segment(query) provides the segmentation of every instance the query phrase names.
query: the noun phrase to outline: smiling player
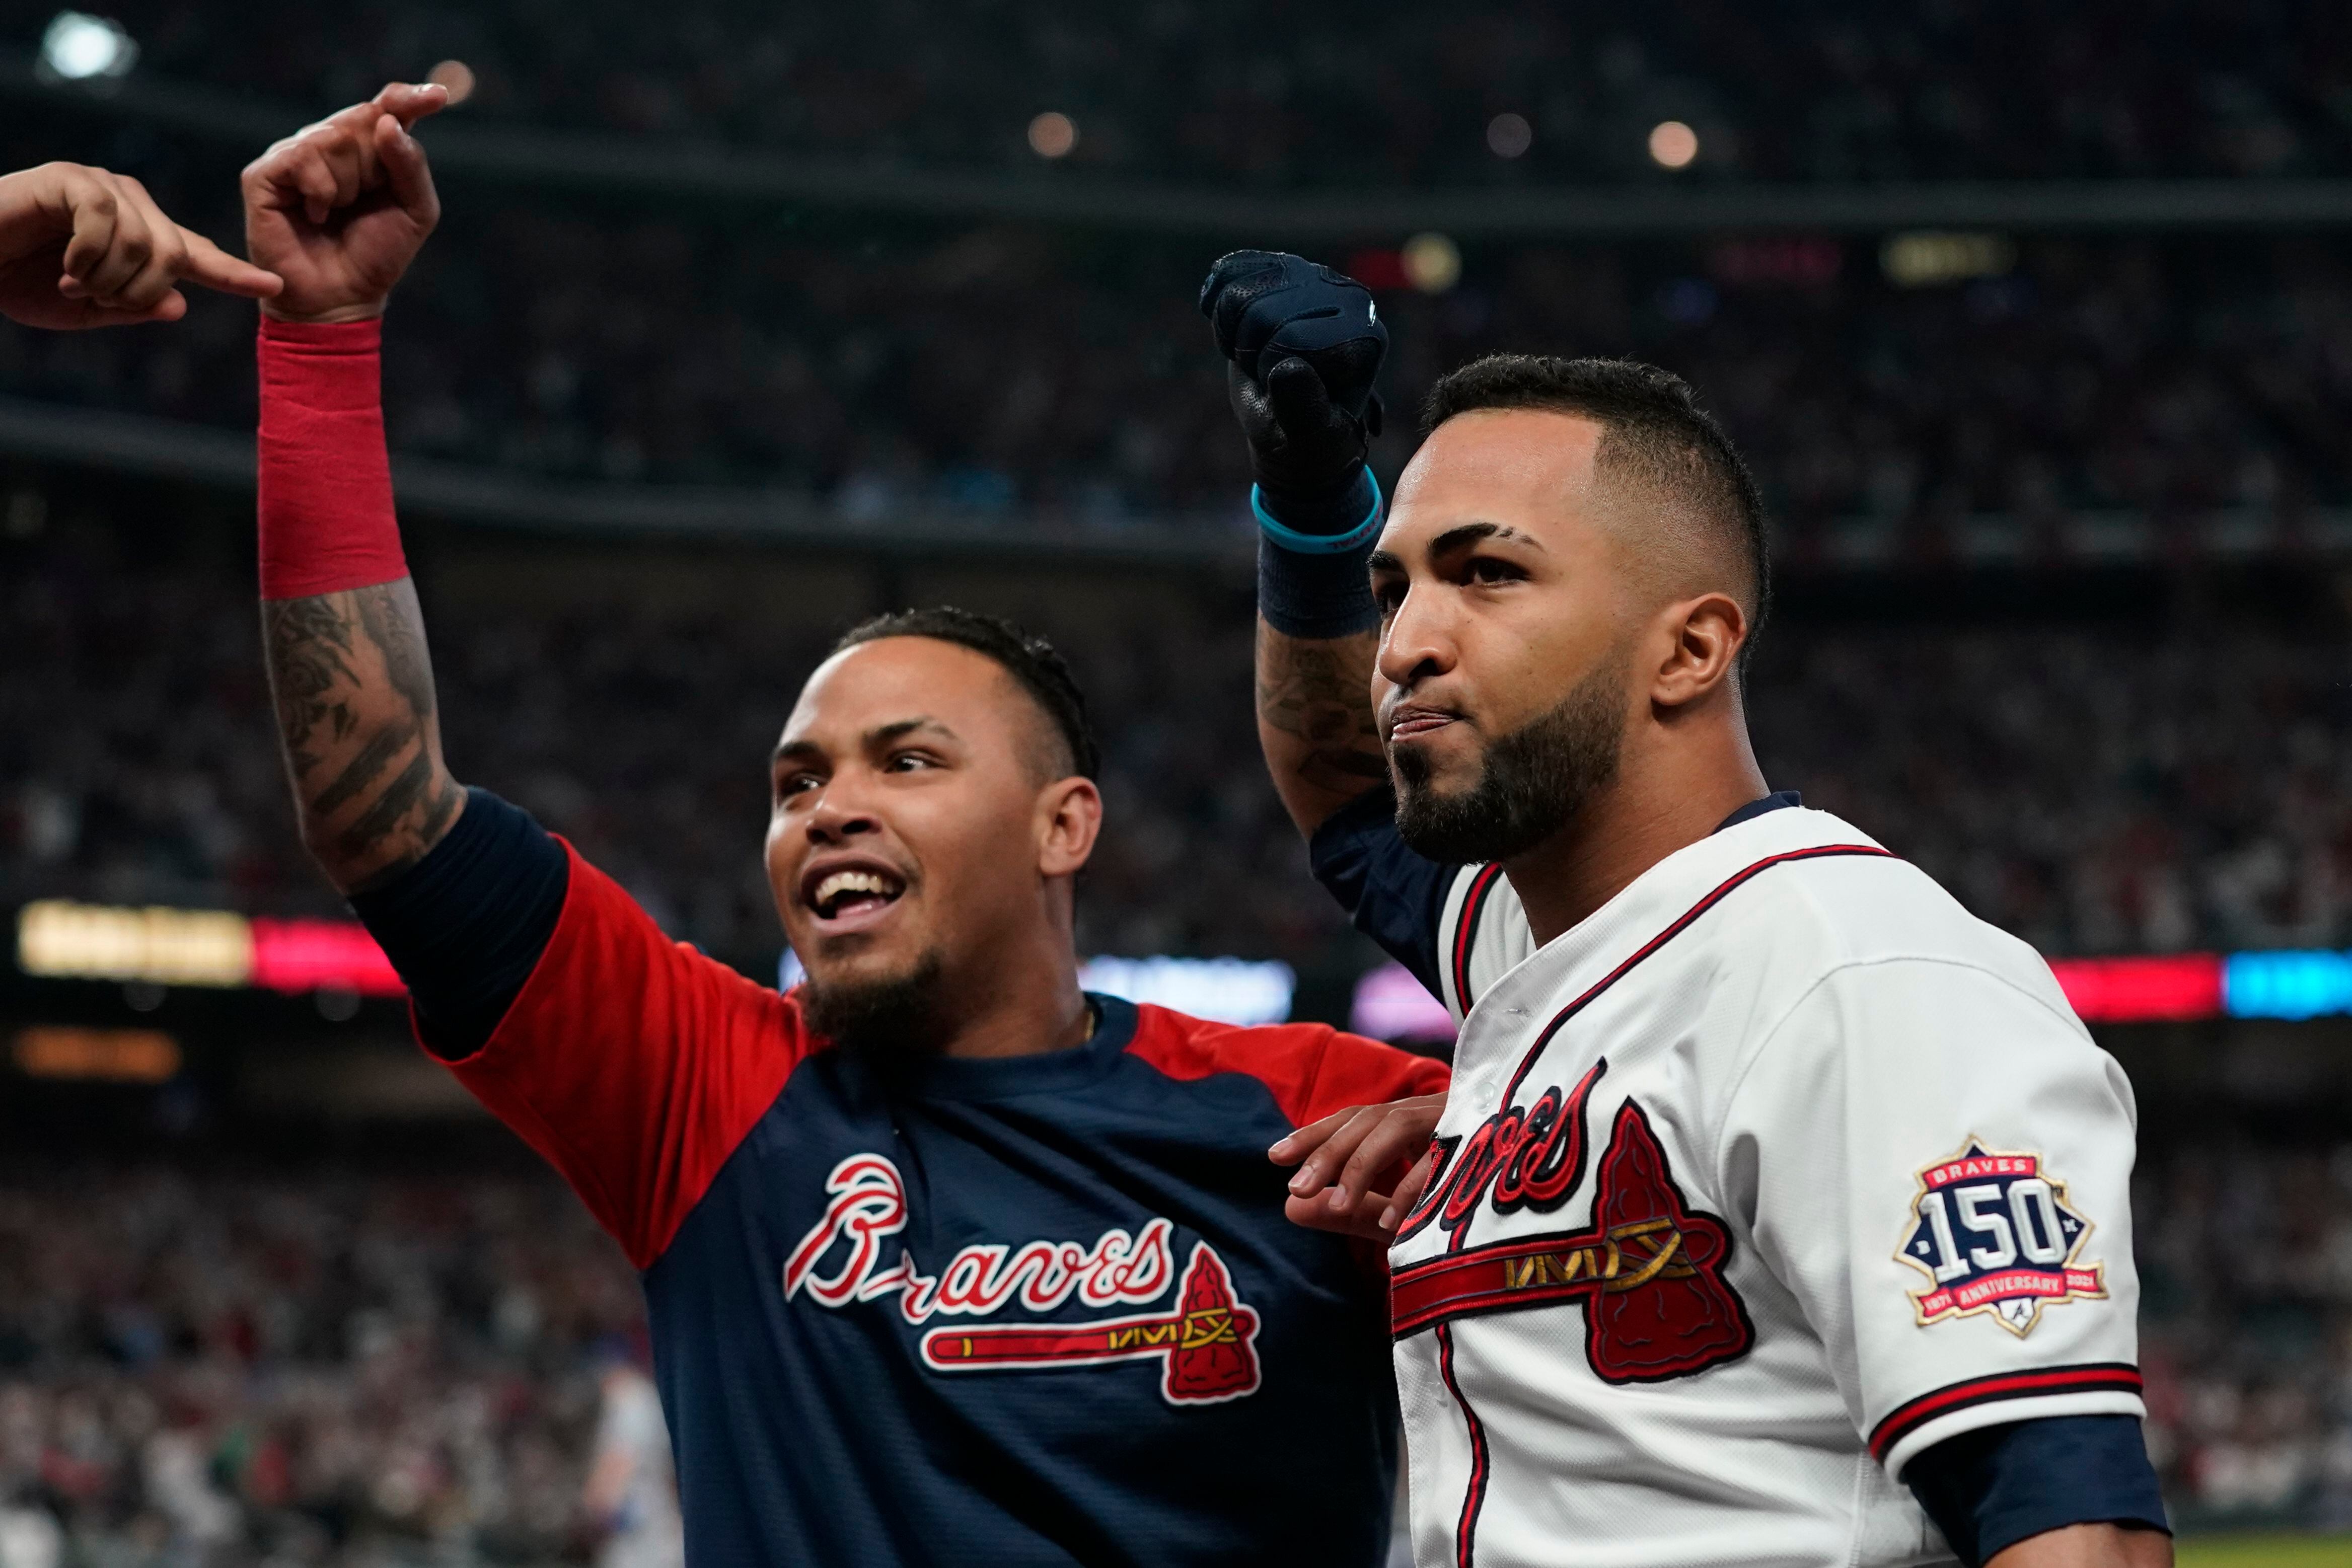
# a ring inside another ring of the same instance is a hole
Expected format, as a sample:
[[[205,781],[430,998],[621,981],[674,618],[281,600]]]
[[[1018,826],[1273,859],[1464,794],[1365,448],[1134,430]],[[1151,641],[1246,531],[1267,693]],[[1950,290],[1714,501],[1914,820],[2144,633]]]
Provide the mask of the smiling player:
[[[620,887],[509,803],[457,784],[443,761],[423,624],[394,524],[378,398],[378,315],[439,213],[424,155],[407,128],[444,101],[436,89],[397,86],[274,147],[245,173],[250,248],[288,280],[261,328],[261,556],[264,630],[284,752],[306,843],[403,972],[425,1046],[559,1169],[642,1270],[691,1563],[1013,1564],[1379,1563],[1386,1544],[1396,1451],[1381,1284],[1341,1239],[1289,1226],[1266,1143],[1344,1104],[1428,1091],[1444,1081],[1436,1065],[1315,1025],[1237,1030],[1080,991],[1073,944],[1074,882],[1102,826],[1094,743],[1078,691],[1055,653],[1003,622],[948,609],[891,616],[852,631],[803,687],[774,754],[766,871],[807,985],[782,997],[667,938]]]
[[[1253,454],[1261,525],[1259,714],[1267,760],[1323,881],[1463,1021],[1448,1094],[1343,1112],[1279,1145],[1302,1218],[1392,1239],[1392,1329],[1411,1455],[1414,1552],[1422,1567],[1678,1563],[2152,1568],[2171,1561],[2162,1504],[2141,1440],[2129,1187],[2135,1134],[2130,1084],[2074,1018],[2045,964],[1853,827],[1766,788],[1746,730],[1745,654],[1769,589],[1760,506],[1745,465],[1681,381],[1636,363],[1495,356],[1441,379],[1425,406],[1424,436],[1386,517],[1363,461],[1383,333],[1360,285],[1295,257],[1245,251],[1221,261],[1202,291]],[[1431,1153],[1393,1192],[1381,1174],[1399,1153]]]

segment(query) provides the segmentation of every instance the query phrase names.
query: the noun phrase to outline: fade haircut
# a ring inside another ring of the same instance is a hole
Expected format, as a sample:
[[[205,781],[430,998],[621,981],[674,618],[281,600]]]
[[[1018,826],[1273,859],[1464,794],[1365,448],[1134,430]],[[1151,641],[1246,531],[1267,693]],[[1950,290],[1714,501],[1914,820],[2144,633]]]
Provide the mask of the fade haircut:
[[[1473,361],[1443,377],[1432,388],[1423,407],[1423,437],[1454,416],[1476,410],[1538,410],[1578,415],[1601,424],[1603,435],[1594,456],[1596,473],[1615,475],[1676,504],[1744,570],[1748,632],[1738,663],[1743,675],[1770,606],[1771,586],[1763,505],[1755,479],[1718,423],[1700,407],[1691,386],[1666,370],[1631,361],[1496,353]]]
[[[1045,778],[1076,775],[1095,779],[1099,770],[1098,748],[1087,716],[1086,700],[1065,659],[1049,643],[1005,619],[944,605],[887,613],[868,620],[845,632],[830,652],[834,655],[866,643],[895,637],[919,637],[957,645],[985,656],[1003,669],[1040,709],[1060,744],[1060,754],[1044,758]]]

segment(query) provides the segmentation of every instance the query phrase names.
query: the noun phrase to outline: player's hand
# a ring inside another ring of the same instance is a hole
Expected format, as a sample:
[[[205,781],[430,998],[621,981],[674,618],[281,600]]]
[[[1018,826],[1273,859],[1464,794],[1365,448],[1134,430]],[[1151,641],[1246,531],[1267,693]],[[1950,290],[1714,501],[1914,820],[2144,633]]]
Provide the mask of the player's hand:
[[[1290,1182],[1286,1214],[1296,1224],[1386,1243],[1418,1201],[1433,1163],[1433,1135],[1446,1103],[1441,1092],[1381,1104],[1346,1108],[1297,1131],[1272,1146],[1268,1155],[1276,1165],[1299,1166]],[[1413,1163],[1391,1192],[1379,1192],[1373,1186],[1383,1173],[1408,1160]]]
[[[176,285],[188,282],[249,298],[268,298],[282,286],[276,276],[223,252],[208,239],[171,221],[137,179],[73,163],[53,162],[0,177],[0,314],[25,325],[58,330],[180,319],[188,305]]]
[[[1381,431],[1382,409],[1373,385],[1389,341],[1370,290],[1343,273],[1286,253],[1237,250],[1214,264],[1201,289],[1198,306],[1211,322],[1218,350],[1229,361],[1228,397],[1250,444],[1255,478],[1269,497],[1314,504],[1352,487],[1372,436]]]
[[[352,106],[278,142],[245,170],[242,178],[248,252],[254,262],[280,275],[286,287],[263,308],[280,319],[314,322],[359,320],[380,315],[390,293],[437,223],[440,211],[427,161],[409,128],[448,104],[447,89],[438,86],[394,83],[365,103]]]

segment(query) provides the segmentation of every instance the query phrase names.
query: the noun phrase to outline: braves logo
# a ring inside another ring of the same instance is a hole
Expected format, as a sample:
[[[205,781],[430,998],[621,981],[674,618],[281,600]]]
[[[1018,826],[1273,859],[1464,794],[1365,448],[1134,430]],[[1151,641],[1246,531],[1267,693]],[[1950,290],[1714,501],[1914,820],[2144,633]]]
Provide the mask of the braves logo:
[[[1609,1384],[1652,1382],[1688,1375],[1744,1355],[1754,1344],[1754,1329],[1743,1301],[1723,1276],[1733,1249],[1729,1231],[1718,1218],[1690,1207],[1674,1180],[1667,1155],[1639,1105],[1629,1100],[1620,1107],[1596,1182],[1591,1228],[1465,1248],[1463,1228],[1491,1184],[1494,1212],[1557,1208],[1573,1196],[1583,1174],[1583,1122],[1590,1093],[1606,1068],[1601,1061],[1568,1092],[1549,1089],[1525,1114],[1508,1108],[1463,1141],[1442,1191],[1420,1212],[1454,1233],[1446,1253],[1395,1270],[1391,1283],[1391,1333],[1399,1339],[1461,1317],[1515,1312],[1573,1301],[1584,1302],[1588,1364]]]
[[[1163,1359],[1161,1394],[1171,1404],[1219,1403],[1248,1396],[1259,1387],[1260,1375],[1254,1342],[1259,1324],[1258,1314],[1234,1298],[1229,1273],[1207,1243],[1196,1243],[1184,1277],[1177,1312],[1104,1320],[1075,1327],[933,1329],[924,1336],[921,1348],[926,1364],[944,1372],[1059,1366],[1158,1357]]]
[[[782,1276],[787,1301],[805,1291],[815,1302],[833,1309],[895,1295],[904,1321],[919,1325],[938,1315],[989,1316],[1014,1303],[1034,1312],[1055,1310],[1073,1299],[1094,1307],[1157,1301],[1175,1282],[1171,1219],[1154,1217],[1136,1234],[1113,1227],[1089,1247],[1075,1241],[973,1245],[960,1249],[937,1274],[925,1274],[904,1247],[887,1267],[882,1265],[885,1241],[907,1226],[908,1204],[904,1182],[893,1161],[865,1153],[841,1160],[828,1176],[826,1213],[790,1251]],[[938,1371],[966,1372],[1164,1358],[1161,1395],[1172,1404],[1216,1403],[1254,1394],[1261,1382],[1255,1343],[1261,1317],[1236,1297],[1230,1274],[1212,1246],[1196,1242],[1184,1272],[1176,1312],[1027,1328],[932,1329],[920,1343],[925,1363]]]
[[[1911,1292],[1919,1326],[1984,1312],[2021,1339],[2038,1324],[2043,1307],[2079,1299],[2105,1299],[2104,1265],[2076,1262],[2093,1226],[2067,1200],[2065,1184],[2051,1176],[2035,1153],[1990,1153],[1972,1136],[1958,1153],[1920,1169],[1912,1223],[1895,1256],[1929,1277],[1927,1288]]]
[[[1581,1185],[1586,1167],[1585,1110],[1591,1090],[1607,1070],[1606,1059],[1595,1063],[1565,1095],[1557,1085],[1545,1091],[1530,1107],[1508,1106],[1488,1117],[1466,1137],[1438,1140],[1426,1198],[1399,1231],[1399,1240],[1415,1234],[1434,1219],[1459,1247],[1464,1227],[1491,1189],[1495,1212],[1507,1215],[1523,1208],[1547,1213],[1565,1205]]]

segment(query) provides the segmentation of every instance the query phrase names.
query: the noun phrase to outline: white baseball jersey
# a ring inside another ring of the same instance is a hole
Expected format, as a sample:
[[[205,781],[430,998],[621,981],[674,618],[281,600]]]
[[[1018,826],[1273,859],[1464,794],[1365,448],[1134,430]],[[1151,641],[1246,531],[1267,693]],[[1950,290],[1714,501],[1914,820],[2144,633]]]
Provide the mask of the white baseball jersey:
[[[1414,1554],[1422,1567],[1907,1564],[1951,1561],[1941,1537],[1898,1481],[1906,1463],[1930,1445],[1976,1427],[2053,1415],[2141,1414],[2128,1192],[2136,1115],[2125,1074],[2086,1035],[2042,960],[2025,944],[1972,917],[1928,877],[1830,814],[1791,807],[1764,812],[1670,855],[1569,933],[1536,950],[1509,887],[1489,868],[1465,868],[1444,901],[1440,956],[1448,1002],[1469,1001],[1431,1183],[1391,1251],[1396,1358],[1409,1444]]]

